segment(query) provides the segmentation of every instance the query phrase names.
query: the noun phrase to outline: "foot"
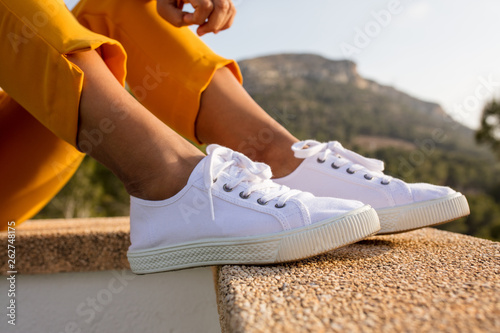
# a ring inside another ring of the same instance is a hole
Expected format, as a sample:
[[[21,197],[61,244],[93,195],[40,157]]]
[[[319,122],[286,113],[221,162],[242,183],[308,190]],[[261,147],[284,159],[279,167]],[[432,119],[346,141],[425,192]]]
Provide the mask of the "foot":
[[[375,208],[379,216],[381,227],[379,234],[397,233],[448,222],[461,217],[466,216],[470,213],[466,197],[448,187],[437,186],[423,183],[409,184],[384,174],[383,173],[384,166],[382,161],[366,158],[342,147],[338,142],[321,143],[313,140],[308,140],[296,143],[292,147],[296,158],[302,160],[300,166],[293,172],[287,176],[273,180],[279,184],[309,192],[317,196],[323,196],[340,198],[352,200],[358,200]]]
[[[369,206],[357,201],[328,198],[321,198],[274,183],[271,179],[271,170],[266,164],[253,162],[244,155],[218,145],[210,145],[207,149],[208,155],[194,169],[185,187],[173,197],[159,201],[150,201],[131,197],[131,245],[128,252],[128,257],[132,271],[136,273],[149,273],[209,265],[228,264],[265,264],[292,261],[309,257],[355,242],[377,232],[380,227],[376,212]]]

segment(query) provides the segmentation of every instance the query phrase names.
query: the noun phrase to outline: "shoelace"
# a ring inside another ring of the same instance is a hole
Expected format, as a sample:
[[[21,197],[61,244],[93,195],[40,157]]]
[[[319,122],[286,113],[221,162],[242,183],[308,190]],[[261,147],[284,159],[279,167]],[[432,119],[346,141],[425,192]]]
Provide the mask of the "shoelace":
[[[208,192],[212,220],[215,220],[215,215],[213,201],[212,189],[219,175],[224,172],[230,175],[231,180],[224,184],[224,190],[229,192],[241,183],[246,183],[248,187],[240,193],[240,197],[247,198],[255,191],[263,194],[258,200],[259,204],[264,205],[278,197],[277,208],[282,208],[291,197],[301,192],[297,190],[292,190],[286,186],[277,184],[271,180],[272,174],[270,167],[263,163],[254,162],[244,155],[227,148],[216,145],[209,145],[207,148],[208,155],[204,167],[204,184]],[[220,163],[219,157],[225,162]]]
[[[352,174],[358,171],[364,171],[366,180],[370,180],[375,176],[381,178],[381,183],[385,185],[389,184],[393,177],[383,174],[384,162],[379,160],[365,157],[345,148],[338,141],[333,141],[326,143],[321,143],[314,140],[307,140],[296,143],[292,147],[294,153],[297,158],[306,158],[317,155],[318,162],[325,161],[328,156],[332,155],[336,158],[331,167],[339,168],[345,165],[350,164],[347,170]]]

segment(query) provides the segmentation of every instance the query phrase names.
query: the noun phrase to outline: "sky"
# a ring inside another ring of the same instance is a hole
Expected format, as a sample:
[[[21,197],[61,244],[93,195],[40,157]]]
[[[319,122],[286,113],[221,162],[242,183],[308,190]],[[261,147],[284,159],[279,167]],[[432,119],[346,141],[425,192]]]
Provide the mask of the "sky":
[[[291,0],[233,0],[238,12],[233,27],[216,35],[211,34],[201,37],[212,49],[222,56],[239,60],[279,53],[309,53],[318,54],[330,59],[350,59],[357,63],[359,72],[363,77],[394,87],[420,99],[438,103],[454,118],[467,126],[474,128],[478,126],[482,109],[485,103],[495,97],[500,97],[500,39],[497,35],[500,31],[500,0],[442,0],[438,1],[416,0],[356,0],[352,1],[326,0],[295,1]],[[71,9],[77,0],[65,0]]]

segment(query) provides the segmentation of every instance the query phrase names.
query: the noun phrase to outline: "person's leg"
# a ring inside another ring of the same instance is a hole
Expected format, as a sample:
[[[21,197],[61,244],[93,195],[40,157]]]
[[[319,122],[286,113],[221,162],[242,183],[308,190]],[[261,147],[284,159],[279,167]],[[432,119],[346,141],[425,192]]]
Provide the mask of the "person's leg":
[[[96,33],[102,34],[120,42],[127,52],[127,75],[126,80],[136,99],[168,126],[190,140],[198,141],[195,134],[195,123],[199,107],[201,94],[206,88],[217,69],[228,65],[235,75],[239,76],[239,70],[235,62],[216,55],[187,27],[177,28],[171,25],[158,15],[155,1],[86,0],[81,0],[72,11],[79,23]]]
[[[227,68],[220,68],[215,74],[212,80],[202,95],[200,108],[196,124],[196,134],[200,141],[207,143],[217,143],[241,152],[256,161],[264,162],[272,167],[274,177],[282,177],[287,175],[297,168],[301,161],[295,158],[290,148],[295,143],[299,141],[282,126],[265,112],[251,97]]]
[[[131,195],[130,232],[131,245],[127,255],[133,272],[145,273],[216,264],[278,263],[305,258],[343,246],[376,232],[380,226],[374,210],[360,202],[321,198],[279,185],[270,180],[271,172],[267,165],[255,163],[243,155],[221,146],[208,146],[206,157],[147,110],[122,87],[125,55],[119,43],[83,29],[59,2],[46,0],[21,2],[0,0],[1,34],[21,34],[27,30],[27,23],[18,17],[44,17],[37,33],[25,36],[17,50],[4,39],[0,39],[2,61],[0,65],[0,84],[21,105],[57,136],[98,160],[118,175]],[[46,11],[50,5],[56,10],[52,14]],[[149,88],[154,89],[150,80],[145,80]],[[189,115],[193,120],[191,124],[194,134],[194,114]],[[194,96],[200,95],[197,87]],[[205,73],[211,75],[213,68]]]
[[[324,197],[335,197],[362,201],[378,209],[382,234],[402,232],[443,223],[468,215],[470,211],[465,197],[449,188],[424,184],[409,184],[382,174],[383,163],[364,158],[345,149],[340,144],[332,142],[327,144],[320,150],[321,144],[311,141],[306,141],[298,144],[294,148],[300,158],[294,156],[291,145],[298,141],[272,119],[257,105],[228,71],[219,69],[210,84],[203,94],[196,128],[199,139],[204,142],[218,142],[243,152],[249,152],[254,159],[264,161],[272,166],[276,182]]]
[[[268,166],[254,163],[243,155],[221,146],[209,146],[209,156],[202,161],[203,154],[160,121],[122,88],[96,52],[90,51],[68,56],[70,60],[83,70],[85,78],[80,108],[80,126],[77,144],[117,174],[131,193],[131,245],[128,254],[131,269],[137,274],[216,264],[243,263],[271,263],[301,259],[345,245],[371,234],[379,229],[378,218],[372,208],[355,201],[344,201],[331,198],[316,198],[309,194],[277,185],[270,180],[271,173]],[[92,135],[100,144],[92,145],[89,139]]]
[[[91,32],[78,23],[60,0],[32,0],[21,1],[10,0],[0,0],[0,60],[0,86],[4,92],[0,94],[0,154],[3,161],[0,174],[1,191],[0,196],[0,229],[6,228],[7,221],[15,221],[17,225],[35,215],[66,183],[76,170],[84,155],[75,149],[78,124],[79,104],[83,80],[83,72],[68,60],[65,55],[83,50],[98,49],[110,69],[118,80],[124,83],[125,67],[125,52],[118,42]]]
[[[388,185],[389,178],[380,175],[380,170],[376,170],[377,177],[370,172],[372,162],[350,153],[342,159],[344,169],[333,163],[326,163],[324,154],[328,153],[328,149],[319,153],[315,150],[324,146],[308,147],[307,143],[301,143],[270,117],[252,100],[240,85],[241,81],[236,64],[217,56],[186,28],[176,30],[157,15],[154,2],[121,2],[117,0],[83,0],[74,11],[80,22],[93,30],[118,40],[123,44],[129,55],[128,80],[136,97],[164,122],[189,138],[209,143],[220,143],[245,153],[255,160],[266,162],[272,166],[277,182],[302,189],[302,182],[312,186],[309,190],[326,196],[364,199],[374,206],[379,198],[393,198],[387,203],[390,210],[395,203],[401,202],[401,191]],[[444,199],[447,205],[454,205],[455,199],[460,200],[461,209],[453,211],[451,215],[445,215],[425,221],[425,225],[442,222],[468,212],[465,198],[453,195]],[[439,197],[440,189],[425,187],[424,191],[407,189],[406,193],[413,193],[413,200],[417,202],[419,197],[432,198]],[[324,173],[339,170],[339,175],[346,180],[346,184],[325,186],[329,178]],[[303,150],[295,158],[290,146],[295,143],[310,152],[309,163],[303,163]],[[367,199],[366,181],[373,186],[374,201]],[[319,168],[318,177],[313,177],[313,172],[300,167],[306,164]],[[397,224],[398,230],[408,230],[407,220]],[[394,221],[390,218],[384,230]],[[366,166],[367,170],[362,171],[360,164]],[[299,182],[287,182],[292,178]],[[351,162],[348,156],[356,158]],[[339,157],[333,153],[332,158]],[[225,65],[233,72],[226,70]]]
[[[172,153],[164,163],[152,163],[148,158],[159,149],[160,143],[142,147],[143,152],[149,147],[150,154],[144,153],[141,159],[150,163],[145,170],[136,160],[124,165],[141,169],[134,173],[131,169],[113,169],[127,184],[127,189],[132,193],[145,198],[165,198],[171,195],[185,183],[191,166],[196,163],[189,158],[197,154],[199,160],[203,154],[187,144],[141,106],[123,89],[126,57],[122,46],[116,41],[89,31],[80,25],[61,1],[22,1],[0,0],[0,17],[3,24],[0,29],[0,34],[6,38],[0,38],[0,85],[4,91],[0,95],[0,130],[1,136],[0,153],[10,163],[3,163],[1,200],[0,209],[0,229],[5,228],[7,221],[14,221],[18,224],[35,215],[64,185],[76,170],[84,155],[75,150],[79,121],[82,121],[80,144],[84,150],[95,156],[109,166],[118,160],[116,151],[103,152],[107,145],[108,137],[122,133],[130,123],[121,120],[134,119],[147,112],[148,122],[137,122],[154,129],[137,134],[137,138],[156,138],[160,135],[168,140],[167,134],[177,138],[170,141],[188,156],[184,159]],[[144,178],[144,183],[153,183],[144,190],[140,179],[133,181],[129,179],[131,173]],[[177,158],[181,160],[178,164],[184,166],[180,172],[168,164]],[[88,121],[87,112],[100,112],[94,123]],[[111,103],[105,97],[112,94],[114,99],[113,109],[104,109]],[[128,142],[133,148],[137,141],[123,139],[121,147]],[[166,177],[167,171],[176,172],[176,177]],[[138,149],[126,153],[132,158]],[[168,171],[154,169],[167,166]],[[89,71],[88,77],[84,78],[84,71]],[[80,115],[80,101],[84,111]],[[96,51],[77,54],[92,49]],[[76,61],[80,68],[68,59]],[[115,121],[118,113],[120,122]],[[159,153],[156,158],[165,157]]]
[[[80,105],[80,123],[77,143],[80,149],[100,162],[114,172],[124,184],[129,194],[142,199],[151,200],[160,200],[173,196],[185,186],[191,172],[204,155],[192,145],[164,124],[131,96],[118,82],[95,51],[71,54],[67,58],[81,68],[85,74],[85,78]]]
[[[124,83],[125,69],[125,54],[122,46],[116,41],[91,32],[80,25],[60,0],[48,0],[42,1],[30,0],[24,1],[0,0],[0,34],[0,85],[6,93],[58,137],[74,146],[78,124],[78,110],[83,78],[82,72],[67,59],[66,55],[85,50],[98,49],[109,68],[118,80]]]
[[[289,149],[292,143],[299,141],[287,131],[252,100],[240,84],[239,72],[236,64],[215,54],[196,36],[187,28],[176,28],[170,25],[157,14],[155,3],[135,1],[125,2],[114,0],[82,0],[73,11],[79,22],[93,31],[106,35],[119,41],[127,51],[127,80],[136,98],[161,120],[187,138],[205,143],[217,143],[239,151],[257,161],[261,161],[270,165],[276,177],[284,176],[295,169],[298,163]]]

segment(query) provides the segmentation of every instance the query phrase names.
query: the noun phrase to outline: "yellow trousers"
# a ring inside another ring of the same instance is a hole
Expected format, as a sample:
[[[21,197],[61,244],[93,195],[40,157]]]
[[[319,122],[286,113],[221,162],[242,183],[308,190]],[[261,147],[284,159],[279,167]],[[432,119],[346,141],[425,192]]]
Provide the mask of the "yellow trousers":
[[[201,96],[217,69],[226,65],[241,82],[241,75],[236,62],[215,55],[189,28],[175,28],[159,17],[156,11],[156,1],[142,0],[82,0],[70,14],[62,0],[0,0],[0,111],[0,229],[5,229],[8,221],[19,223],[33,216],[62,188],[75,172],[84,156],[75,149],[78,126],[78,111],[84,75],[80,69],[66,58],[67,54],[96,49],[114,76],[124,85],[126,80],[137,99],[161,120],[182,135],[196,141],[195,126]]]

